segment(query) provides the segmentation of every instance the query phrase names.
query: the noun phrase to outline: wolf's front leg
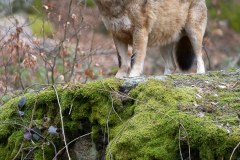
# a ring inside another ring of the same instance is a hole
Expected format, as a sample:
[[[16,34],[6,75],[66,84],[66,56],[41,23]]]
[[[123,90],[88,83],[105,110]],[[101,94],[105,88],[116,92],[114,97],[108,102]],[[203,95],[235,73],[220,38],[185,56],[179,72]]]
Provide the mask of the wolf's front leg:
[[[128,76],[128,73],[130,69],[130,62],[131,58],[129,54],[128,53],[128,44],[127,44],[120,40],[116,37],[114,35],[113,39],[117,50],[119,66],[119,69],[116,75],[114,76],[117,78],[121,79]]]
[[[137,29],[134,31],[133,38],[133,54],[132,67],[131,71],[129,75],[129,77],[133,77],[140,76],[143,70],[144,62],[146,54],[148,39],[148,33],[147,29],[143,28],[144,29]]]

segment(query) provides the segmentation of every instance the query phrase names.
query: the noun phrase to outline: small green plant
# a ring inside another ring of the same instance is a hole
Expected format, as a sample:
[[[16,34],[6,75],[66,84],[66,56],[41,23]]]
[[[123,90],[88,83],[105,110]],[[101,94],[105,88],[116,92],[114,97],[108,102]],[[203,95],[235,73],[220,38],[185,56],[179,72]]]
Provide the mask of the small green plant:
[[[93,7],[94,5],[94,1],[92,0],[86,0],[86,3],[87,7]]]

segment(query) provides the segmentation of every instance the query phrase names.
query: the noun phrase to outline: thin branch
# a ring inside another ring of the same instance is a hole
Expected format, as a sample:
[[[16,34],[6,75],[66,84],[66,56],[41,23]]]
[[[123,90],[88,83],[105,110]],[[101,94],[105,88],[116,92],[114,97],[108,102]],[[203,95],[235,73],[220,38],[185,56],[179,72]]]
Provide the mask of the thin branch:
[[[181,125],[179,128],[179,149],[181,160],[183,160],[183,157],[181,147]]]
[[[240,145],[240,141],[234,149],[231,155],[229,160],[232,160],[232,158],[236,150]]]
[[[53,159],[57,158],[58,155],[66,148],[67,148],[67,146],[71,144],[79,139],[80,139],[86,136],[93,134],[93,132],[91,132],[86,134],[85,134],[74,139],[65,145],[62,149],[57,152],[58,153],[54,155],[56,156],[52,159],[55,160]]]
[[[76,46],[75,45],[75,49],[74,53],[75,51],[74,55],[74,59],[73,60],[71,69],[70,74],[68,81],[69,82],[70,82],[73,75],[75,69],[75,65],[77,61],[77,56],[78,50],[80,39],[81,38],[77,37]]]
[[[56,85],[53,85],[53,89],[54,89],[56,95],[59,108],[59,110],[61,121],[62,131],[65,145],[68,157],[69,160],[71,160],[71,159],[68,148],[66,140],[65,130],[64,127],[64,123],[63,118],[62,109],[59,98],[57,90],[55,86]]]
[[[22,149],[23,145],[23,141],[22,139],[21,145],[17,153],[12,160],[16,160],[18,157],[18,156],[20,153]]]
[[[209,56],[207,48],[204,46],[203,47],[203,48],[206,54],[208,60],[209,66],[209,70],[212,70],[211,60]]]
[[[23,159],[23,160],[27,159],[29,155],[30,155],[32,151],[36,149],[38,147],[33,147],[26,155]]]
[[[111,101],[111,105],[112,109],[117,116],[122,123],[123,121],[117,112],[114,107],[114,103],[112,95],[112,93],[108,93],[110,94]],[[105,86],[102,82],[102,80],[101,82],[103,86],[105,90],[106,88]],[[112,90],[114,89],[109,86],[108,87]]]
[[[32,128],[32,126],[34,115],[36,109],[37,99],[36,99],[34,103],[33,110],[32,108],[31,120],[29,126],[29,128]]]
[[[19,81],[20,81],[21,88],[24,90],[24,87],[21,76],[21,62],[20,51],[19,44],[21,31],[19,30],[21,30],[18,26],[16,29],[16,40],[17,38],[16,50],[18,58],[18,69],[17,69]]]

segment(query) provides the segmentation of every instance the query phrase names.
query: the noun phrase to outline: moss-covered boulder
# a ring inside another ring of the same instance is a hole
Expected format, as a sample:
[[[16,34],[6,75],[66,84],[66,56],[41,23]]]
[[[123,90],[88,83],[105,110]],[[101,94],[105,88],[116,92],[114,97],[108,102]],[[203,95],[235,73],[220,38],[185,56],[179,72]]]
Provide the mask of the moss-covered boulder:
[[[8,102],[0,108],[0,160],[31,158],[34,159],[52,159],[62,157],[68,158],[66,148],[70,153],[72,159],[86,158],[91,159],[161,159],[165,160],[180,159],[204,159],[208,160],[219,159],[236,159],[240,157],[240,130],[239,126],[240,122],[240,70],[227,73],[225,72],[212,72],[205,75],[181,75],[159,76],[154,77],[122,80],[110,79],[96,81],[86,84],[79,84],[77,85],[69,84],[53,86],[49,86],[40,91],[36,92],[27,93],[21,97],[13,99]],[[81,151],[75,151],[77,147]],[[64,143],[68,143],[67,148]]]

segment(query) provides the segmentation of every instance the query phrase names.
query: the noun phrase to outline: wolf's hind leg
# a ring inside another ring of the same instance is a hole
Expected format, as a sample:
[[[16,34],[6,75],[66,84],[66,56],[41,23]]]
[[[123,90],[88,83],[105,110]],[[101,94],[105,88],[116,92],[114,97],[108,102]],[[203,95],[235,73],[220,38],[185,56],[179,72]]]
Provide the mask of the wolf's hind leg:
[[[130,63],[131,57],[128,53],[128,44],[125,43],[115,37],[114,38],[113,37],[114,41],[114,42],[117,50],[119,66],[119,69],[116,75],[114,76],[117,78],[121,79],[128,76],[128,73],[130,69]]]
[[[173,50],[174,44],[169,44],[169,45],[161,47],[160,46],[160,51],[163,58],[165,62],[164,74],[169,74],[173,73],[176,69],[176,67],[173,57]]]
[[[197,73],[205,73],[205,69],[204,62],[202,56],[202,49],[203,37],[205,32],[207,21],[207,9],[204,1],[195,1],[197,2],[193,2],[192,6],[190,8],[188,21],[186,26],[185,29],[189,38],[191,42],[196,56],[197,64]]]

